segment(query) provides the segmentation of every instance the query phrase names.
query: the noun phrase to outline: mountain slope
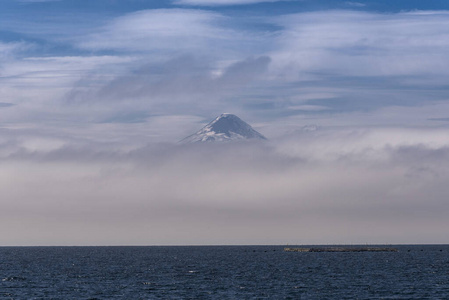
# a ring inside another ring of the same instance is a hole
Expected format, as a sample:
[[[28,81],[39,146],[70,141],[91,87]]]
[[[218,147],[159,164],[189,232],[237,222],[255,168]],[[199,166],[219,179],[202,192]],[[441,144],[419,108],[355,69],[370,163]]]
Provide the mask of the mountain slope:
[[[267,140],[264,136],[252,128],[250,125],[243,121],[238,117],[232,114],[224,113],[211,122],[194,134],[187,137],[180,141],[182,143],[210,142],[217,141],[221,142],[226,141],[230,141],[250,139],[254,139]]]

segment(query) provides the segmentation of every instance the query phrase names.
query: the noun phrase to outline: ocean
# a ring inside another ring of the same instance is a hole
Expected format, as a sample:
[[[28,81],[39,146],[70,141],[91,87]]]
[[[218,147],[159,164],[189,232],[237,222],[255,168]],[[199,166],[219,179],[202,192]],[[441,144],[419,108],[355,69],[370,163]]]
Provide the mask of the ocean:
[[[283,252],[284,246],[191,246],[93,247],[0,247],[0,299],[449,299],[449,245],[401,245],[395,246],[400,252],[351,252],[347,253],[319,252]]]

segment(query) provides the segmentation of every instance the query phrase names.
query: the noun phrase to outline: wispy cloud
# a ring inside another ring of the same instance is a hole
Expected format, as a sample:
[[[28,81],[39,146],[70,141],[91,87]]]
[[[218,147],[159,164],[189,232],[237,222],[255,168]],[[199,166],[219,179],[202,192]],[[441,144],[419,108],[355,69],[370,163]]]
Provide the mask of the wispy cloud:
[[[203,6],[220,6],[241,5],[245,5],[259,3],[269,2],[288,1],[299,1],[297,0],[174,0],[173,3],[175,4],[182,5]]]
[[[350,1],[346,1],[345,4],[349,6],[356,7],[365,7],[366,5],[365,3],[357,2]]]
[[[92,33],[68,39],[73,47],[97,53],[109,52],[114,55],[80,55],[75,56],[25,57],[19,55],[30,44],[16,43],[0,43],[0,54],[2,82],[6,84],[0,91],[3,102],[19,104],[9,109],[3,120],[14,123],[57,120],[58,131],[75,120],[91,123],[129,123],[147,123],[157,116],[188,115],[194,120],[212,118],[223,111],[229,111],[246,116],[252,121],[268,124],[269,136],[275,136],[311,123],[326,126],[364,126],[381,125],[434,126],[435,122],[428,119],[446,117],[435,113],[436,107],[445,107],[444,101],[449,97],[444,85],[449,74],[445,66],[448,35],[447,12],[442,11],[389,14],[348,11],[330,11],[294,14],[276,18],[266,18],[263,22],[277,25],[276,29],[268,33],[264,30],[251,31],[231,24],[235,18],[215,12],[193,9],[155,9],[136,12],[113,18],[103,25],[92,29]],[[174,137],[174,128],[168,124],[152,123],[164,132],[169,126],[170,138],[177,140],[190,132],[184,131]],[[201,125],[193,122],[192,127]]]
[[[0,102],[0,108],[10,107],[14,105],[15,104],[10,103]]]
[[[101,119],[129,122],[133,120],[138,121],[144,121],[152,115],[165,115],[167,111],[177,115],[184,114],[194,115],[199,113],[213,116],[229,107],[238,106],[230,100],[225,104],[222,100],[234,95],[239,91],[245,89],[260,78],[267,70],[270,61],[268,57],[249,58],[242,61],[235,62],[224,68],[217,74],[217,67],[192,56],[180,56],[178,58],[160,63],[149,63],[122,76],[115,77],[104,85],[87,87],[82,84],[77,88],[73,89],[66,97],[67,104],[81,106],[98,106],[97,114],[106,103],[114,104],[113,109],[106,109],[108,116]]]
[[[440,12],[384,14],[352,11],[327,11],[323,12],[301,13],[279,18],[278,24],[284,26],[275,42],[277,49],[268,53],[272,61],[270,68],[273,83],[290,83],[273,95],[279,106],[289,107],[293,105],[324,105],[340,111],[349,110],[369,110],[392,105],[414,105],[431,101],[447,99],[448,93],[443,78],[449,78],[448,68],[445,67],[449,62],[445,54],[449,46],[447,12]],[[333,95],[333,99],[301,101],[298,97],[305,89],[310,93],[326,92]]]
[[[203,49],[210,49],[211,45],[215,44],[218,48],[224,40],[228,41],[232,38],[238,38],[238,33],[227,30],[218,25],[225,18],[219,14],[213,12],[198,10],[174,9],[158,9],[135,12],[115,19],[105,26],[99,29],[98,32],[81,39],[78,45],[83,48],[95,50],[110,49],[133,51],[165,51],[171,54],[186,51],[197,51]]]
[[[447,74],[447,69],[440,64],[441,60],[445,60],[443,52],[449,47],[449,36],[447,12],[437,12],[424,14],[416,13],[402,13],[389,15],[363,12],[341,11],[330,12],[305,13],[282,17],[280,22],[285,28],[279,40],[282,51],[278,55],[289,63],[296,62],[297,67],[304,71],[324,72],[344,76],[403,76],[439,74]],[[429,54],[425,60],[419,59],[424,53]]]
[[[61,1],[63,0],[15,0],[15,1],[23,3],[37,3],[52,2],[56,2]]]
[[[30,43],[22,42],[11,42],[7,43],[3,42],[0,41],[0,63],[2,59],[10,58],[15,56],[21,53],[34,47],[34,45]]]

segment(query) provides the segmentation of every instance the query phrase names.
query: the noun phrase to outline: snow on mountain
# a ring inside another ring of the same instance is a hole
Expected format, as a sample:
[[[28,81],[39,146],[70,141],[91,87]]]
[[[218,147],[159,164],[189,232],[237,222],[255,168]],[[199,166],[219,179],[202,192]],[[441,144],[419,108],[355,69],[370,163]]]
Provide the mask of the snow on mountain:
[[[235,115],[226,113],[224,113],[211,122],[194,134],[187,137],[180,141],[182,143],[210,142],[217,141],[221,142],[226,141],[230,141],[250,139],[254,139],[267,140],[264,136],[255,130],[248,124]]]

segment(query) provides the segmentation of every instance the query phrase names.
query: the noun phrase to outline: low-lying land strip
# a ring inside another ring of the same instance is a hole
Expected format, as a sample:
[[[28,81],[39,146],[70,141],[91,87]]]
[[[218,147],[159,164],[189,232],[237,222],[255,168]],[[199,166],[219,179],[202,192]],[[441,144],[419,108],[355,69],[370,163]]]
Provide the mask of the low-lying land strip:
[[[398,249],[394,248],[386,247],[325,247],[303,248],[294,248],[286,247],[288,248],[284,248],[284,251],[291,252],[398,252]]]

